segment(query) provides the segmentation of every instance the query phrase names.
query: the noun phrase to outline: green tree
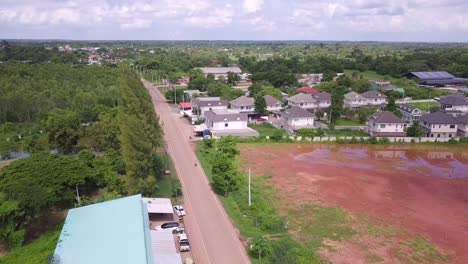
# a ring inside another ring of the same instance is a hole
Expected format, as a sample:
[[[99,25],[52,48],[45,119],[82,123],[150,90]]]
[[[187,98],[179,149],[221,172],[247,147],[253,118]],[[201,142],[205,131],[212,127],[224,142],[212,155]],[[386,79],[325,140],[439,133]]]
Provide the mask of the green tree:
[[[265,257],[271,254],[272,250],[271,244],[269,240],[264,237],[257,237],[259,238],[255,238],[249,248],[250,251],[252,255],[256,257],[260,260],[264,257]]]
[[[240,76],[237,74],[233,72],[228,72],[227,77],[227,83],[233,85],[237,85],[237,84],[240,80]]]
[[[68,153],[72,152],[73,148],[77,144],[79,137],[79,131],[81,124],[79,115],[75,112],[68,110],[56,109],[48,114],[47,119],[43,123],[43,127],[48,135],[49,143],[56,147],[64,153]]]
[[[236,184],[236,171],[234,167],[233,160],[226,156],[220,155],[216,155],[213,160],[212,170],[213,176],[213,184],[214,188],[219,192],[217,193],[223,194],[226,198],[230,192],[236,189],[237,185]]]
[[[264,97],[262,96],[259,96],[255,97],[255,112],[259,114],[260,115],[266,115],[268,114],[266,102]]]
[[[407,129],[406,133],[408,137],[422,137],[424,133],[423,134],[423,130],[418,121],[414,121],[413,125],[407,128]]]
[[[332,81],[335,76],[336,78],[336,73],[332,71],[326,71],[323,73],[323,77],[322,81],[327,82],[328,82]]]
[[[19,202],[12,200],[8,200],[6,195],[4,193],[0,193],[0,241],[4,242],[8,247],[10,249],[21,245],[24,239],[25,231],[16,229],[17,223],[17,218],[21,216],[21,211],[19,207]]]

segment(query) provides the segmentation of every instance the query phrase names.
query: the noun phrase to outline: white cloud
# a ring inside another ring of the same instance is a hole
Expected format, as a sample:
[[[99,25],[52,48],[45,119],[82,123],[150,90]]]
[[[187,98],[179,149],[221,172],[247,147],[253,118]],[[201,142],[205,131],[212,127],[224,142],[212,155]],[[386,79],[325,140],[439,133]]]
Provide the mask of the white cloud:
[[[242,6],[243,10],[247,13],[254,13],[260,10],[261,10],[262,7],[264,3],[264,0],[244,0]]]
[[[120,26],[123,29],[137,29],[148,28],[151,26],[152,22],[151,20],[145,19],[134,19],[134,20],[122,23]]]
[[[232,10],[228,9],[216,9],[209,12],[209,14],[204,15],[200,15],[188,17],[184,19],[190,26],[206,28],[219,28],[231,23],[233,19],[234,14]]]

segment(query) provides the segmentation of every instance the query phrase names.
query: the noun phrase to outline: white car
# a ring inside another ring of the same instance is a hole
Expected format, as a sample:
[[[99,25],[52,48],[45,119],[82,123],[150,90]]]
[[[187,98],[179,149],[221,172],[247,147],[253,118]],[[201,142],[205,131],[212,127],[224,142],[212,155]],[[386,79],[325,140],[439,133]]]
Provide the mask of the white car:
[[[180,217],[180,216],[184,216],[186,215],[184,207],[180,205],[177,205],[173,207],[174,211],[176,214],[176,215]]]
[[[179,245],[179,251],[182,252],[186,251],[190,251],[190,246],[187,235],[185,234],[180,234],[178,235]]]
[[[155,230],[160,231],[170,231],[174,233],[175,233],[179,227],[179,223],[175,222],[167,222],[169,223],[165,223],[159,226],[155,227]]]

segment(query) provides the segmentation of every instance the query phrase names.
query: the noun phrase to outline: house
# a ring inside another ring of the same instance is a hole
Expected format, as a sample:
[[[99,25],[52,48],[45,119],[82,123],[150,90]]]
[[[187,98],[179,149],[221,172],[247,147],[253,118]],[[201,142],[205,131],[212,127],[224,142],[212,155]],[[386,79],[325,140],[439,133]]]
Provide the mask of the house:
[[[297,94],[292,96],[287,99],[289,107],[290,106],[296,106],[305,109],[315,109],[317,105],[316,103],[316,99],[310,94],[299,93]]]
[[[75,208],[69,210],[59,238],[54,254],[50,263],[80,264],[85,263],[106,263],[125,264],[129,263],[142,264],[155,264],[152,249],[148,214],[147,207],[143,202],[141,195],[135,195],[127,197],[81,207]],[[182,263],[179,255],[179,263]]]
[[[313,85],[318,84],[322,81],[323,77],[323,74],[321,73],[313,73],[311,74],[301,74],[297,75],[297,78],[299,83],[303,83],[307,85]]]
[[[422,125],[424,135],[428,137],[447,138],[456,137],[457,133],[459,121],[452,116],[452,115],[441,112],[431,113],[422,115],[420,124]]]
[[[266,104],[266,108],[268,112],[279,112],[282,108],[282,102],[274,97],[270,95],[265,95],[264,97]]]
[[[418,121],[419,122],[421,115],[422,117],[423,112],[419,109],[406,104],[403,104],[398,106],[398,110],[402,113],[402,120],[409,124],[411,126],[413,125],[414,121]]]
[[[297,106],[292,107],[287,109],[282,113],[280,121],[281,127],[287,130],[292,131],[296,131],[302,128],[314,128],[314,115],[308,111],[302,108]]]
[[[248,118],[247,114],[243,113],[239,113],[226,111],[213,110],[211,111],[207,111],[205,115],[205,123],[210,130],[224,130],[239,129],[243,129],[247,128],[248,122]]]
[[[445,71],[437,71],[433,72],[411,72],[405,75],[405,77],[415,79],[418,83],[422,85],[439,87],[447,85],[461,85],[467,82],[468,79],[464,78],[458,78],[449,73]]]
[[[316,108],[320,109],[324,109],[330,107],[331,105],[331,101],[332,99],[330,94],[326,92],[320,92],[320,93],[312,95],[312,96],[316,101]]]
[[[462,115],[455,117],[459,123],[458,125],[457,136],[462,137],[468,137],[468,114],[463,114],[465,115]]]
[[[238,67],[201,67],[203,68],[199,68],[203,73],[206,78],[209,74],[213,75],[215,80],[218,80],[222,75],[227,80],[228,72],[232,72],[239,75],[240,79],[245,78],[246,75],[242,75],[242,70]]]
[[[383,137],[402,137],[407,135],[404,130],[405,126],[405,122],[396,116],[391,112],[385,111],[381,111],[383,112],[378,112],[373,114],[368,117],[368,132],[370,136]]]
[[[231,109],[240,113],[254,113],[255,109],[255,102],[254,98],[245,96],[241,96],[229,102],[230,108]]]
[[[443,111],[447,113],[456,115],[462,113],[468,113],[468,99],[462,94],[452,94],[454,95],[449,95],[444,97],[440,99],[439,104],[440,102],[440,107]]]
[[[358,109],[357,108],[368,106],[367,105],[367,98],[366,98],[355,92],[350,92],[344,95],[344,108]]]
[[[204,118],[207,111],[216,110],[227,110],[228,106],[228,102],[224,100],[221,100],[220,97],[200,97],[193,100],[192,101],[192,108],[194,112],[198,115],[198,117]]]
[[[309,87],[306,86],[302,87],[296,90],[296,94],[297,93],[313,94],[311,95],[316,94],[320,93],[315,89],[310,87]]]
[[[386,104],[387,104],[387,96],[377,91],[373,90],[374,91],[367,91],[361,94],[361,96],[367,99],[367,105],[370,106],[382,106]]]

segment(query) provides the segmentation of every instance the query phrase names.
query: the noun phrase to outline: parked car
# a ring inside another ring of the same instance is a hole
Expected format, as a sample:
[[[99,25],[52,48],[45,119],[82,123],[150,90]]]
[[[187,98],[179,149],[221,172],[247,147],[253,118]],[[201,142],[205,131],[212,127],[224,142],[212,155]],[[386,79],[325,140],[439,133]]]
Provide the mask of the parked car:
[[[181,216],[185,216],[186,214],[184,207],[180,205],[177,205],[173,207],[174,211],[176,214],[176,215],[180,217]]]
[[[179,248],[180,252],[189,251],[190,251],[190,246],[187,235],[185,234],[179,234],[178,236],[179,244]]]
[[[175,232],[177,232],[177,230],[179,227],[179,223],[177,222],[169,222],[167,223],[163,223],[162,225],[155,227],[155,230],[160,231],[165,230]]]

